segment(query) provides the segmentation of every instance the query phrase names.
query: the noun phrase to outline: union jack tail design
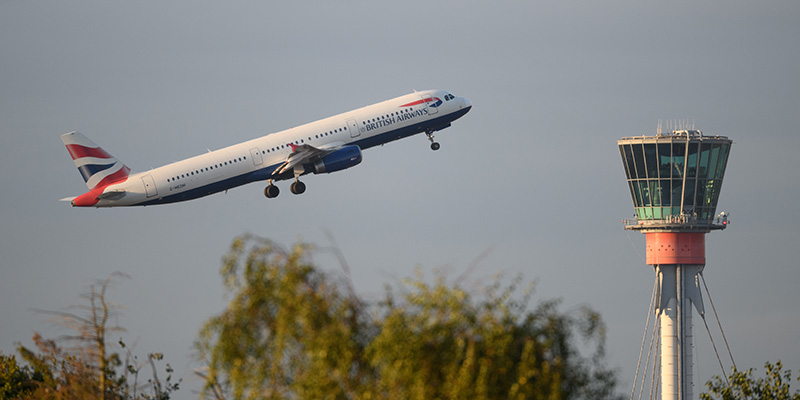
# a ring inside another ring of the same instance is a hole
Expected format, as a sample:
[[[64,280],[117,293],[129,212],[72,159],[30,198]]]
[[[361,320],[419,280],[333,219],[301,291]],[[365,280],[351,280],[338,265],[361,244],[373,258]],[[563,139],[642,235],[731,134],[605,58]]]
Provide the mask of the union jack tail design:
[[[123,181],[127,179],[131,170],[117,159],[108,153],[82,134],[78,132],[71,132],[60,136],[74,162],[90,190],[106,187],[111,184]]]

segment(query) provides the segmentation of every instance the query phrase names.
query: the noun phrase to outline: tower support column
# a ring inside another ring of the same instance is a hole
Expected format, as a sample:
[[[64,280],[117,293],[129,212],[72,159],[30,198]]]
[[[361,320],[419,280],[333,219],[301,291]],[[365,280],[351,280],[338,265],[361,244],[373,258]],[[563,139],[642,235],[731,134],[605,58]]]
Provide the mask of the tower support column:
[[[648,264],[653,265],[658,275],[658,293],[655,311],[660,321],[662,400],[681,400],[693,398],[693,360],[692,305],[703,316],[704,310],[698,280],[698,275],[704,267],[704,233],[658,232],[649,232],[647,236]]]

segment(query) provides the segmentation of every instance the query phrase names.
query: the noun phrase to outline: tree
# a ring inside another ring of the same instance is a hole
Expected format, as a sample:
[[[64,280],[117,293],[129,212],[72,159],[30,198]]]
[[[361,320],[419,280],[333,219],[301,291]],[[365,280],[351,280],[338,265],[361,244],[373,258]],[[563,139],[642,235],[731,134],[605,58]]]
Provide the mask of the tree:
[[[790,394],[791,370],[782,372],[783,365],[779,359],[775,364],[765,363],[766,374],[765,378],[752,378],[753,368],[743,372],[734,369],[725,382],[718,375],[705,384],[711,392],[701,394],[701,399],[706,400],[720,399],[725,400],[738,400],[742,399],[757,400],[800,400],[800,392],[796,391],[794,394]],[[800,382],[800,376],[796,379]]]
[[[520,278],[505,288],[498,280],[492,285],[482,287],[484,297],[476,299],[456,284],[449,286],[441,273],[432,286],[425,283],[422,275],[404,281],[397,296],[389,286],[383,301],[371,305],[354,295],[350,282],[336,279],[313,266],[310,261],[311,246],[301,244],[286,252],[267,240],[246,236],[235,239],[221,270],[226,289],[232,297],[226,310],[206,322],[195,345],[200,360],[208,364],[205,373],[207,396],[219,399],[228,395],[236,399],[319,399],[425,399],[432,398],[593,399],[614,398],[615,374],[603,366],[604,326],[598,314],[586,308],[574,313],[559,313],[557,301],[543,301],[532,311],[527,310],[533,285],[516,301]],[[594,351],[584,358],[577,350],[575,331]]]
[[[167,363],[167,376],[165,385],[158,379],[154,360],[160,360],[164,357],[159,353],[148,354],[148,363],[152,369],[153,376],[142,389],[138,384],[138,372],[144,364],[136,364],[136,358],[128,348],[124,364],[118,352],[111,351],[107,339],[109,334],[125,331],[120,327],[109,322],[116,316],[118,307],[107,300],[107,291],[113,280],[128,277],[124,274],[116,273],[90,286],[90,292],[80,296],[87,302],[70,308],[80,312],[60,311],[40,311],[54,317],[56,323],[70,329],[71,333],[63,336],[56,340],[42,338],[38,333],[33,336],[35,350],[19,345],[18,352],[28,365],[20,368],[13,357],[0,357],[0,399],[121,399],[168,400],[171,392],[178,390],[180,381],[175,383],[171,381],[172,370]],[[126,346],[121,337],[118,342],[124,350]],[[69,346],[65,348],[58,343],[65,343]],[[133,383],[128,382],[133,375]]]
[[[83,315],[70,312],[41,310],[39,311],[56,317],[56,322],[72,330],[73,334],[64,336],[60,339],[73,344],[72,349],[89,367],[98,383],[97,395],[100,400],[105,399],[107,393],[120,383],[112,380],[114,372],[113,368],[119,366],[120,362],[117,353],[107,354],[106,336],[114,332],[121,332],[125,330],[118,326],[109,326],[110,318],[116,317],[118,307],[114,304],[107,301],[106,296],[107,289],[114,279],[129,278],[124,273],[113,273],[103,280],[90,285],[90,292],[79,296],[88,303],[72,307],[84,311]]]
[[[0,351],[0,399],[8,399],[17,398],[34,389],[35,382],[42,380],[42,376],[36,376],[29,366],[25,365],[19,365],[13,355],[8,356],[4,355]]]
[[[584,307],[574,315],[559,313],[557,300],[543,301],[532,312],[526,309],[534,285],[529,286],[519,302],[514,300],[521,277],[503,289],[499,281],[483,289],[485,299],[478,301],[461,288],[447,286],[444,276],[439,275],[434,285],[427,285],[419,272],[417,278],[405,280],[405,292],[399,302],[390,290],[381,308],[384,314],[380,324],[380,331],[368,348],[368,357],[377,370],[377,396],[404,399],[448,398],[493,399],[599,399],[614,398],[615,374],[602,366],[604,327],[597,313]],[[588,359],[580,355],[573,340],[573,330],[578,330],[583,338],[596,341],[595,353]]]
[[[363,355],[369,328],[360,311],[361,305],[354,296],[346,296],[321,272],[309,264],[304,256],[309,248],[299,244],[289,253],[283,252],[270,242],[249,237],[235,239],[231,250],[224,260],[222,274],[226,289],[234,295],[228,307],[221,315],[209,319],[201,330],[196,346],[202,360],[209,364],[206,376],[206,391],[216,392],[215,397],[222,397],[224,392],[229,392],[236,398],[356,398],[371,374]],[[249,241],[258,244],[245,255]]]

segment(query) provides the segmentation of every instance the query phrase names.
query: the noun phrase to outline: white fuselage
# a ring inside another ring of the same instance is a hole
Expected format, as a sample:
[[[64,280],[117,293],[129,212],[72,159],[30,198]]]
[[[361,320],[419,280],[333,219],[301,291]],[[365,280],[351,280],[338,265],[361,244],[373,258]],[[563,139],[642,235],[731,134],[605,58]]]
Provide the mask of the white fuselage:
[[[189,200],[259,180],[278,180],[294,178],[310,171],[298,172],[296,168],[289,174],[273,174],[289,157],[294,149],[288,144],[309,145],[319,149],[331,149],[347,145],[356,145],[364,149],[423,132],[431,132],[445,128],[454,120],[467,113],[472,104],[464,98],[454,96],[444,90],[430,90],[413,93],[251,140],[143,172],[130,175],[126,181],[107,186],[95,207],[105,207],[161,204]]]

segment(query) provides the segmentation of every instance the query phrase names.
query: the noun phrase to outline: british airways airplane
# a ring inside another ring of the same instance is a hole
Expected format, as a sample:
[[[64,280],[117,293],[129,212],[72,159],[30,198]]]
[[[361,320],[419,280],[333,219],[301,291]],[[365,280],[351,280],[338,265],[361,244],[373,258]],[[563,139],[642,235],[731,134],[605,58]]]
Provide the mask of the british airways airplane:
[[[132,173],[128,167],[79,132],[71,132],[60,136],[89,189],[88,193],[60,200],[70,202],[75,207],[147,206],[191,200],[256,181],[268,181],[264,193],[267,198],[278,197],[279,189],[273,182],[293,179],[290,189],[295,195],[305,192],[305,185],[298,177],[311,173],[318,174],[335,172],[355,166],[362,161],[362,150],[424,132],[431,142],[431,149],[438,150],[440,146],[434,139],[433,133],[450,126],[451,122],[465,115],[473,106],[468,100],[443,90],[428,90],[409,94],[238,144],[139,173]]]

